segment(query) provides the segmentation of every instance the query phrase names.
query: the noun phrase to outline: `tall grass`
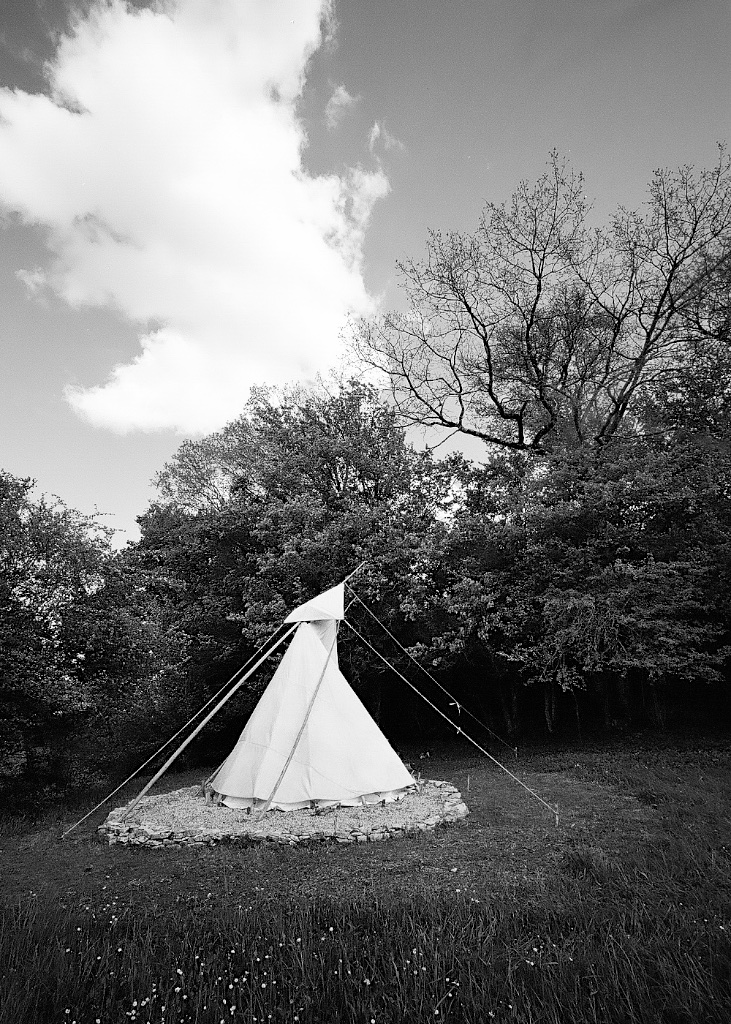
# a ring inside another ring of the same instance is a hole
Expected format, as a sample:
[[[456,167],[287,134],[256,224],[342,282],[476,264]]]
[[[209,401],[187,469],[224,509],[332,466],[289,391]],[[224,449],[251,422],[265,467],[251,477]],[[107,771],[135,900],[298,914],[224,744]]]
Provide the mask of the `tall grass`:
[[[490,905],[463,897],[380,901],[323,899],[285,904],[264,901],[220,908],[201,900],[179,904],[177,909],[139,906],[116,909],[114,902],[44,913],[30,905],[5,913],[0,926],[0,955],[5,972],[0,987],[0,1021],[7,1024],[115,1022],[311,1022],[492,1022],[654,1022],[668,1024],[725,1022],[731,1019],[731,956],[726,921],[713,912],[703,918],[676,904],[649,907],[642,899],[599,898],[591,883],[586,883],[586,900],[575,891],[568,908],[520,894]]]

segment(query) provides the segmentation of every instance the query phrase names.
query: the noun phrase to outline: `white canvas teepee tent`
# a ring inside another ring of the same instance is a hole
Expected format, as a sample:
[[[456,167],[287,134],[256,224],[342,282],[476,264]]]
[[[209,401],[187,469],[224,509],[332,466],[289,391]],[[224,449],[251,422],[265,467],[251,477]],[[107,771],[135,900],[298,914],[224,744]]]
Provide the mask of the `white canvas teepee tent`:
[[[344,588],[342,583],[294,610],[285,621],[300,623],[281,662],[229,757],[208,783],[226,806],[289,810],[312,805],[353,805],[397,799],[415,782],[338,668],[337,654],[337,622],[344,617]]]

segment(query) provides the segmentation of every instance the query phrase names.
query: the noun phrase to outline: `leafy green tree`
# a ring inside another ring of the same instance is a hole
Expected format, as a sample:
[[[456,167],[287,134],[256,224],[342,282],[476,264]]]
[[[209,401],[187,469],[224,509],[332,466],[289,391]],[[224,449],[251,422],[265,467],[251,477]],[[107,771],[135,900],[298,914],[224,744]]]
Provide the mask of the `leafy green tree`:
[[[224,507],[230,496],[232,485],[246,470],[256,450],[256,439],[248,419],[243,415],[223,428],[201,439],[190,439],[183,442],[170,461],[156,474],[154,481],[162,503],[190,513],[195,513]]]
[[[426,588],[420,613],[434,621],[430,605],[440,609],[445,627],[422,652],[445,665],[470,663],[486,690],[475,695],[510,732],[518,731],[521,708],[531,710],[534,722],[540,709],[549,731],[555,727],[562,694],[570,697],[578,714],[577,695],[594,707],[603,727],[613,718],[639,719],[646,713],[660,719],[664,693],[673,686],[688,697],[705,684],[723,686],[728,655],[731,515],[729,456],[688,439],[667,444],[618,439],[599,448],[555,454],[549,462],[529,468],[518,487],[509,466],[505,468],[509,485],[496,491],[484,485],[485,470],[476,470],[477,484],[448,533],[439,559],[453,571],[447,588]]]
[[[358,583],[381,598],[414,572],[425,536],[452,502],[453,463],[437,464],[427,452],[415,452],[406,442],[392,409],[382,403],[375,389],[355,380],[310,389],[256,394],[239,421],[248,451],[240,475],[231,481],[227,501],[192,513],[190,501],[160,501],[141,519],[142,537],[135,556],[167,595],[168,619],[177,618],[190,638],[190,678],[203,697],[223,680],[278,626],[289,609],[344,578],[364,560],[368,565]],[[366,657],[345,640],[342,654],[363,692],[378,705],[382,679],[365,671]],[[167,466],[169,494],[175,493],[175,459]],[[385,607],[398,610],[398,603],[386,601]],[[210,451],[205,438],[199,451]]]
[[[583,180],[553,153],[546,172],[533,184],[522,182],[508,205],[487,204],[475,233],[430,234],[426,259],[401,264],[409,309],[360,323],[355,346],[366,363],[385,372],[401,421],[473,436],[486,443],[486,462],[462,473],[460,505],[424,542],[426,570],[421,585],[411,579],[402,611],[431,630],[430,637],[413,637],[413,650],[455,681],[461,695],[511,731],[539,712],[552,729],[568,694],[578,716],[578,696],[606,722],[617,703],[637,718],[640,696],[649,692],[658,716],[665,695],[684,686],[686,695],[703,683],[720,685],[726,665],[729,519],[726,503],[729,449],[731,228],[731,161],[722,146],[716,167],[696,173],[691,167],[655,172],[642,210],[619,209],[607,227],[590,229]]]
[[[674,427],[642,436],[618,433],[600,445],[559,446],[549,454],[503,451],[481,466],[411,450],[393,414],[372,390],[352,381],[339,389],[258,394],[243,415],[250,453],[224,502],[192,512],[189,503],[159,502],[142,518],[143,538],[133,555],[163,632],[178,626],[186,638],[187,695],[200,703],[279,625],[287,610],[366,563],[357,578],[357,590],[398,638],[456,697],[457,707],[413,666],[356,601],[348,617],[444,710],[458,716],[463,705],[504,736],[535,728],[564,729],[568,718],[607,729],[613,720],[663,720],[676,698],[687,705],[697,694],[707,704],[724,692],[729,626],[727,608],[731,585],[730,453],[723,436]],[[417,734],[436,725],[415,697],[344,629],[340,655],[360,694],[388,731],[400,722]],[[237,728],[266,681],[263,675],[218,726]]]
[[[110,546],[111,531],[60,502],[32,496],[33,481],[2,472],[0,478],[0,745],[2,768],[0,788],[12,784],[17,795],[53,780],[59,785],[88,781],[92,761],[102,762],[105,748],[117,753],[135,732],[147,731],[156,700],[164,703],[166,691],[173,691],[171,676],[186,644],[174,627],[162,633],[143,581]]]
[[[34,758],[44,755],[44,733],[55,721],[90,709],[92,698],[81,669],[85,655],[80,635],[69,630],[69,618],[80,605],[103,586],[103,563],[108,547],[108,535],[96,522],[64,507],[59,501],[50,504],[44,499],[31,499],[32,481],[1,472],[0,477],[0,669],[3,730],[0,739],[5,751],[4,772],[11,779],[33,766]]]

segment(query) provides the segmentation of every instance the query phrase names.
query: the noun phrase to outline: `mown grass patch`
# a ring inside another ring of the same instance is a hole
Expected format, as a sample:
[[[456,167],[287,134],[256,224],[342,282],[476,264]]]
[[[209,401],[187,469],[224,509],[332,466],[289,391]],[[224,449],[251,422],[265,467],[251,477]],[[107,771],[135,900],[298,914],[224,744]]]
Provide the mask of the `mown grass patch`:
[[[123,850],[101,844],[91,829],[60,844],[57,835],[74,817],[62,809],[46,819],[18,821],[2,834],[0,892],[5,904],[0,932],[0,1021],[92,1024],[239,1021],[358,1022],[488,1021],[549,1022],[724,1022],[731,1020],[731,752],[718,744],[713,749],[538,752],[521,758],[519,771],[529,784],[561,807],[560,828],[512,782],[461,749],[433,752],[423,774],[452,781],[463,792],[472,812],[464,824],[385,843],[303,848],[225,846],[200,850]],[[190,775],[169,779],[170,788],[193,782]]]

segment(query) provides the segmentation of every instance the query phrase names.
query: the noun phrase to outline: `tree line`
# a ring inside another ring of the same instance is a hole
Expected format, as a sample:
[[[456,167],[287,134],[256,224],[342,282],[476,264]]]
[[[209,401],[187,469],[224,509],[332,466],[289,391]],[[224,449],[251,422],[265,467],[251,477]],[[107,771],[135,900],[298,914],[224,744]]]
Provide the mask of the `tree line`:
[[[582,179],[554,154],[537,183],[521,183],[508,205],[488,204],[473,234],[430,235],[425,259],[403,264],[405,311],[360,322],[354,330],[356,357],[388,381],[388,394],[356,375],[280,390],[255,389],[238,419],[205,438],[186,441],[156,476],[157,498],[140,518],[141,539],[116,553],[99,521],[33,495],[31,481],[0,473],[0,787],[11,793],[105,780],[111,768],[123,768],[180,726],[278,626],[289,609],[345,577],[358,563],[357,594],[433,678],[423,675],[355,599],[347,618],[451,718],[467,709],[512,744],[527,736],[582,736],[627,728],[715,722],[728,717],[731,566],[731,168],[724,148],[714,169],[656,172],[642,210],[620,210],[607,227],[592,228]],[[356,690],[392,740],[428,740],[443,728],[437,716],[344,628],[340,659]],[[206,731],[208,748],[226,750],[266,683],[264,673]],[[438,443],[451,434],[470,435],[479,451],[440,457]],[[414,445],[414,427],[426,428],[433,448]],[[451,706],[434,679],[454,695]]]

